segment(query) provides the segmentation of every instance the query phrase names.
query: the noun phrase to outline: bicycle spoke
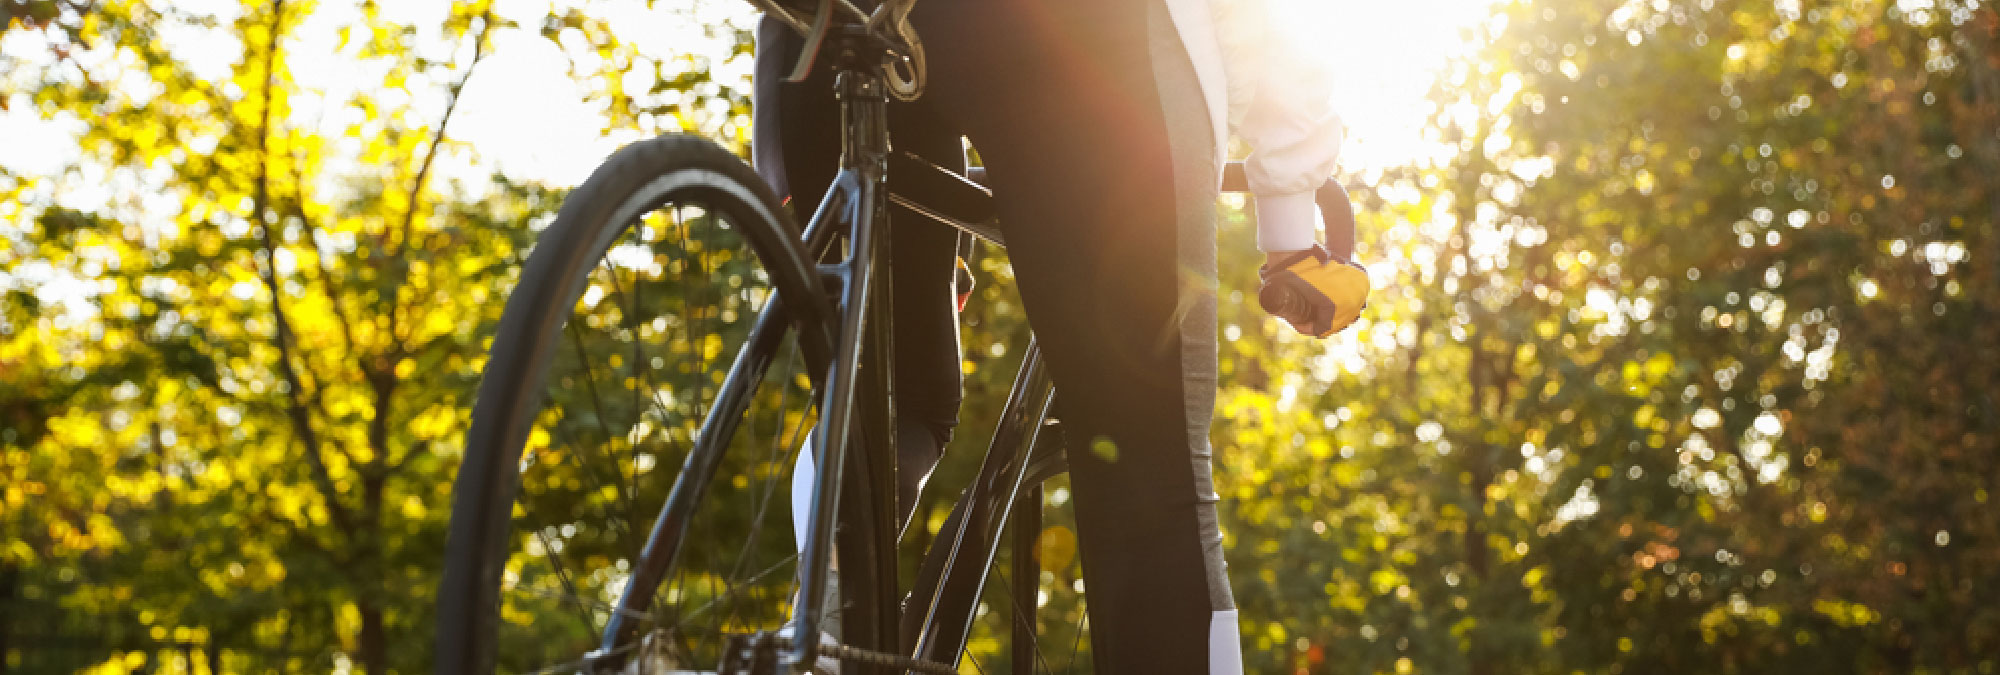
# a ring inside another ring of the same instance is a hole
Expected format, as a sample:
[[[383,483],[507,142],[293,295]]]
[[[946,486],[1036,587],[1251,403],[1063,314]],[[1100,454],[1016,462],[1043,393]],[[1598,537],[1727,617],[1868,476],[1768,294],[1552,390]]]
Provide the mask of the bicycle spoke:
[[[639,346],[642,341],[634,339],[634,359],[633,368],[640,376],[634,379],[646,385],[644,397],[640,396],[639,388],[633,387],[635,412],[638,407],[637,401],[641,398],[646,398],[653,409],[659,412],[664,423],[670,411],[665,410],[660,400],[661,387],[654,377],[648,361],[643,361]],[[625,296],[624,286],[618,283],[615,273],[609,278],[616,295]],[[627,330],[638,330],[631,312],[626,317]],[[643,284],[634,281],[632,295],[636,297]],[[664,434],[659,434],[667,440],[671,442],[671,436]],[[634,443],[634,458],[636,462],[637,446]],[[609,259],[601,258],[602,262],[609,266]],[[696,340],[690,335],[689,340],[692,345]],[[633,477],[636,492],[636,470]],[[674,444],[677,450],[686,450]],[[683,312],[687,308],[684,301]]]
[[[608,614],[617,613],[647,621],[653,621],[654,617],[651,613],[626,610],[619,610],[612,604],[599,600],[582,597],[567,591],[559,592],[553,592],[530,589],[516,590],[517,594],[558,601],[573,602],[585,605],[591,610],[602,611]]]
[[[630,643],[601,654],[592,654],[585,657],[558,664],[548,666],[532,671],[531,675],[552,675],[582,672],[582,670],[607,657],[622,655],[630,652],[644,643],[636,640]]]
[[[684,461],[692,447],[679,438],[683,433],[697,436],[719,390],[716,384],[734,352],[717,346],[738,344],[771,294],[757,286],[718,282],[734,273],[743,249],[725,215],[703,204],[676,202],[636,222],[633,229],[598,256],[587,300],[565,330],[568,373],[585,381],[555,380],[578,410],[543,426],[558,443],[568,478],[546,477],[554,492],[529,492],[523,499],[544,501],[563,514],[537,524],[550,582],[562,590],[526,589],[549,597],[588,619],[606,603],[583,597],[612,579],[596,572],[606,561],[597,551],[635,550],[645,529],[644,495],[653,489],[640,473],[659,462]],[[784,346],[783,367],[759,375],[736,436],[715,449],[739,457],[722,464],[693,524],[667,583],[652,590],[621,588],[615,593],[646,592],[650,611],[626,614],[641,619],[641,632],[671,632],[664,640],[698,660],[718,659],[726,634],[772,626],[784,619],[789,601],[773,596],[795,583],[789,574],[774,588],[772,571],[796,568],[796,553],[786,546],[781,561],[767,519],[785,516],[778,499],[813,417],[813,396],[793,396],[802,355],[798,343]],[[611,530],[573,553],[564,545],[576,507],[603,513]],[[691,280],[654,293],[648,266],[668,256],[679,278]],[[587,492],[560,489],[562,480],[580,481]],[[655,370],[660,356],[679,363],[675,368]],[[669,316],[675,328],[654,322]]]
[[[686,295],[693,284],[682,284],[683,306],[692,317],[690,321],[690,346],[699,360],[695,373],[707,373],[707,350],[705,344],[692,336],[700,332],[691,329],[702,319],[703,311]],[[695,278],[707,280],[709,276],[703,256],[709,254],[705,245],[701,254],[692,254],[687,250],[688,224],[682,215],[681,206],[677,204],[674,209],[673,218],[681,233],[678,245],[682,253],[696,269]],[[706,398],[701,394],[706,390],[707,377],[697,377],[695,381],[695,419],[702,419],[706,416],[702,406]]]
[[[796,563],[798,555],[794,554],[778,561],[757,574],[743,581],[744,585],[753,584],[768,577],[782,567],[788,564]],[[691,619],[705,612],[725,598],[714,598],[684,615],[681,620]]]
[[[540,539],[545,553],[552,563],[552,570],[576,609],[586,630],[594,632],[597,627],[594,620],[581,601],[582,597],[562,564],[557,559],[557,548],[548,535],[547,529],[539,529],[535,532]]]
[[[645,285],[642,280],[634,279],[629,301],[624,311],[623,322],[627,331],[631,332],[632,357],[631,368],[650,383],[650,368],[643,355],[643,340],[638,338],[640,309],[643,305],[642,291]],[[627,486],[628,494],[637,494],[639,490],[639,443],[633,442],[629,459],[633,467]],[[637,411],[640,407],[639,399],[641,395],[640,387],[631,387],[631,409]],[[611,277],[619,297],[627,296],[621,287],[617,287],[617,276],[615,270]],[[636,239],[642,233],[637,227],[630,231]]]
[[[579,363],[583,364],[586,385],[585,389],[596,412],[594,417],[608,447],[612,444],[614,436],[605,418],[607,411],[603,404],[595,383],[594,370],[582,342],[581,329],[577,327],[575,322],[571,322],[568,332]],[[621,479],[615,490],[615,497],[629,515],[633,512],[629,495],[624,493]],[[595,489],[602,490],[604,482],[594,469],[585,469],[594,484]],[[578,445],[579,451],[584,446]]]
[[[633,357],[631,368],[638,376],[631,379],[642,386],[631,386],[634,418],[643,417],[639,400],[645,399],[649,409],[658,415],[663,427],[658,434],[649,434],[648,438],[674,451],[675,455],[684,455],[686,449],[673,442],[670,431],[664,427],[673,415],[662,405],[661,387],[653,376],[649,361],[645,360],[642,350],[643,340],[638,339],[637,299],[644,284],[635,279],[629,295],[614,269],[607,276],[615,294],[621,298],[631,296],[633,300],[627,307],[620,323],[632,333]],[[630,459],[633,465],[629,483],[625,482],[624,470],[614,462],[613,470],[619,475],[621,486],[629,485],[631,495],[638,492],[640,443],[632,439]],[[628,497],[623,499],[628,513],[628,522],[636,522],[642,517],[636,501]],[[608,253],[600,258],[600,263],[607,268],[612,268]],[[696,338],[690,337],[690,343],[697,342]],[[597,397],[593,388],[592,397]]]
[[[635,279],[629,288],[620,281],[620,275],[613,269],[607,279],[625,312],[619,323],[625,331],[632,331],[633,356],[632,371],[637,375],[626,385],[632,390],[635,415],[642,406],[636,402],[641,398],[648,400],[648,406],[665,424],[675,416],[663,406],[662,387],[655,377],[636,337],[643,317],[639,307],[643,282]],[[706,385],[713,375],[707,342],[709,332],[701,330],[682,331],[688,344],[700,354],[698,366],[694,370],[697,403],[705,401]],[[653,441],[677,451],[684,450],[673,439],[669,429],[653,436]],[[707,266],[700,262],[700,255],[689,252],[684,243],[676,247],[695,263],[700,271],[697,278],[708,278]],[[744,552],[740,557],[747,558],[748,549],[754,544],[756,534],[761,528],[762,508],[752,524],[751,536],[746,538]],[[681,296],[684,314],[701,314],[687,294],[690,284],[683,284]],[[637,490],[637,457],[641,446],[634,442],[632,452],[635,466],[631,476],[632,490]],[[681,242],[687,239],[686,219],[677,217]],[[705,236],[701,240],[709,243],[701,253],[713,256],[713,238]],[[690,328],[701,328],[712,324],[697,321],[683,323]],[[606,268],[615,268],[607,253],[599,262]],[[693,419],[702,419],[706,412],[698,407]],[[757,420],[753,417],[751,421],[753,438]],[[784,410],[784,399],[781,399],[779,410]],[[764,493],[774,492],[774,488],[767,488]],[[654,603],[660,602],[656,594]],[[740,573],[741,563],[735,573]]]
[[[1029,617],[1033,616],[1037,608],[1033,607],[1026,608],[1025,611],[1013,602],[1014,595],[1004,576],[999,574],[997,567],[992,573],[995,579],[999,581],[1002,590],[1008,599],[1014,624],[1025,626],[1029,635],[1037,637],[1035,627]],[[1053,672],[1041,650],[1039,639],[1034,639],[1031,643],[1035,651],[1036,664],[1040,666],[1042,672]],[[1016,669],[1020,666],[1015,664]]]
[[[1087,630],[1089,617],[1087,604],[1082,613],[1079,625],[1066,670],[1066,672],[1074,672],[1083,636]]]
[[[516,589],[516,593],[564,601],[577,607],[578,611],[584,613],[584,622],[588,630],[596,631],[595,623],[583,605],[591,605],[598,609],[615,609],[598,600],[585,597],[581,594],[560,557],[553,539],[548,534],[548,530],[557,527],[558,523],[546,522],[529,522],[544,552],[543,556],[551,573],[555,575],[563,589],[561,593],[550,593],[532,588]],[[566,462],[575,465],[580,474],[595,477],[593,473],[580,463],[577,453],[562,453]],[[618,522],[605,511],[602,504],[598,504],[599,517],[605,521]],[[570,432],[564,425],[555,425],[554,434],[567,438]],[[540,451],[525,456],[527,466],[540,459]],[[581,444],[568,442],[569,447],[577,447]],[[530,520],[534,514],[529,512]]]
[[[761,497],[757,497],[756,515],[752,518],[749,535],[745,539],[744,545],[737,555],[732,574],[739,574],[746,563],[751,549],[755,544],[761,531],[772,500],[776,493],[779,481],[769,479]],[[772,452],[765,456],[767,462],[777,454],[778,440],[774,438]],[[798,451],[795,447],[792,451],[786,453],[788,461],[795,459]],[[809,415],[801,415],[799,426],[803,426]],[[772,475],[784,475],[781,469]],[[788,377],[791,369],[787,367]],[[785,393],[790,392],[787,386]],[[782,429],[782,419],[780,423]]]

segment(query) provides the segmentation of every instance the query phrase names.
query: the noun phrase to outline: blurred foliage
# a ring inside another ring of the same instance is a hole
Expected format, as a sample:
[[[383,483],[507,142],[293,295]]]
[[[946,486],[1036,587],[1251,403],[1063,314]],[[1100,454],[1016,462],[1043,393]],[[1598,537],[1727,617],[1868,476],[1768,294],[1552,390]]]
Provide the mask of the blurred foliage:
[[[1250,221],[1240,208],[1223,208],[1223,388],[1213,441],[1250,672],[1490,673],[1869,672],[1992,673],[2000,656],[2000,518],[1988,502],[2000,469],[2000,341],[1997,221],[2000,217],[2000,13],[1977,0],[1520,0],[1500,5],[1474,35],[1484,49],[1448,67],[1436,87],[1433,140],[1457,147],[1449,163],[1353,175],[1375,297],[1361,324],[1330,342],[1302,341],[1255,310]],[[423,672],[451,472],[491,327],[527,244],[560,195],[500,179],[476,185],[430,177],[456,97],[500,23],[483,2],[451,2],[439,60],[369,3],[342,35],[343,56],[385,72],[382,86],[331,102],[292,79],[287,43],[312,3],[246,3],[234,18],[190,16],[159,3],[0,2],[9,48],[35,32],[51,50],[24,90],[40,115],[84,120],[77,166],[51,176],[0,175],[0,658],[26,672],[161,670]],[[613,128],[696,129],[743,148],[746,94],[701,56],[648,57],[588,10],[553,13],[534,31],[597,56],[572,63]],[[907,549],[922,546],[974,469],[1026,337],[1003,255],[989,255],[966,322],[966,422],[927,496]],[[1064,648],[1084,618],[1072,530],[1056,507],[1042,536],[1043,633]],[[190,24],[229,36],[235,60],[218,77],[162,47],[161,31]],[[57,663],[23,641],[66,625],[117,635]],[[983,668],[1004,668],[1006,611],[996,593],[973,650]],[[328,132],[293,113],[306,105],[341,111],[353,124]],[[110,188],[108,203],[81,208],[59,197],[83,184]],[[570,640],[575,627],[560,620],[526,624]],[[719,25],[743,54],[746,30]]]
[[[1976,2],[1655,2],[1519,2],[1503,6],[1481,29],[1484,51],[1451,67],[1436,89],[1435,138],[1461,151],[1448,165],[1365,176],[1364,253],[1379,288],[1368,318],[1332,349],[1267,338],[1272,330],[1247,309],[1223,320],[1244,330],[1224,359],[1231,381],[1216,434],[1233,509],[1228,531],[1253,668],[1381,672],[1991,672],[2000,649],[1994,560],[2000,528],[1987,501],[1997,472],[1995,275],[1984,261],[1996,252],[1994,171],[2000,168],[2000,63],[1993,48],[2000,15]]]
[[[401,89],[410,80],[438,82],[450,101],[478,61],[493,23],[480,3],[454,4],[444,36],[467,47],[450,63],[418,60],[400,43],[407,30],[382,19],[371,3],[343,38],[359,63],[383,71],[386,87],[339,101],[296,85],[286,40],[312,8],[306,3],[252,3],[223,21],[138,2],[104,2],[54,20],[75,33],[47,33],[54,63],[24,91],[42,116],[85,119],[77,166],[61,175],[21,177],[4,201],[5,329],[0,335],[5,501],[0,563],[20,575],[7,592],[11,663],[32,671],[94,664],[144,666],[149,657],[220,671],[330,670],[347,661],[373,672],[422,670],[423,654],[390,645],[427,628],[444,523],[442,508],[487,335],[525,239],[524,222],[555,205],[540,189],[499,183],[471,201],[464,187],[430,179],[450,111],[428,119]],[[218,78],[169,53],[161,34],[205,26],[238,48]],[[335,136],[321,133],[293,114],[298,106],[343,108],[351,122]],[[111,193],[99,211],[73,211],[62,196],[93,188]],[[71,653],[22,646],[81,630]],[[125,643],[87,644],[96,630],[133,636]]]

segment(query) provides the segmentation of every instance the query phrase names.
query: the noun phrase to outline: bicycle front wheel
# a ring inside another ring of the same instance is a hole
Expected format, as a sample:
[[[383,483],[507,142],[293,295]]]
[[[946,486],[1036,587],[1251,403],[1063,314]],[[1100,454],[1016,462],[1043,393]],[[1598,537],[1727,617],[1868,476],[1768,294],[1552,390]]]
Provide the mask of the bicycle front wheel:
[[[570,195],[531,255],[501,319],[475,406],[454,494],[445,573],[439,590],[438,673],[587,672],[630,660],[643,645],[649,663],[680,671],[718,671],[728,635],[775,630],[790,618],[798,574],[789,507],[792,468],[814,420],[814,380],[826,372],[829,328],[817,274],[799,249],[798,233],[761,181],[739,158],[703,139],[669,135],[623,148]],[[848,644],[881,648],[871,633],[895,583],[850,572],[842,576],[830,626],[854,625]],[[836,548],[889,546],[894,533],[873,531],[871,518],[844,518]]]

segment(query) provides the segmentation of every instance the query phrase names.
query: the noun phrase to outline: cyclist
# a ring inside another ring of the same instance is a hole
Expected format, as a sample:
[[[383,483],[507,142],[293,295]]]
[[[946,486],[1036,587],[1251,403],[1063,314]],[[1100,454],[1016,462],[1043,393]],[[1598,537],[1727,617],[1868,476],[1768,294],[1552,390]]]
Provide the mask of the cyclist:
[[[923,98],[891,109],[891,143],[946,168],[964,171],[966,138],[984,160],[1030,325],[1048,354],[1067,437],[1098,673],[1241,672],[1234,604],[1223,566],[1208,443],[1217,379],[1215,205],[1230,126],[1254,149],[1246,164],[1257,208],[1266,289],[1285,287],[1318,299],[1281,317],[1306,334],[1326,336],[1349,323],[1366,289],[1365,275],[1317,244],[1313,191],[1335,171],[1343,130],[1329,103],[1330,77],[1284,41],[1262,0],[921,0],[910,17],[929,54],[930,84]],[[899,507],[906,521],[925,476],[952,435],[962,394],[954,290],[956,234],[947,228],[924,225],[892,229],[899,462]],[[840,131],[831,78],[824,70],[802,84],[781,81],[803,47],[794,30],[768,17],[758,31],[753,162],[779,194],[815,205],[838,167]]]

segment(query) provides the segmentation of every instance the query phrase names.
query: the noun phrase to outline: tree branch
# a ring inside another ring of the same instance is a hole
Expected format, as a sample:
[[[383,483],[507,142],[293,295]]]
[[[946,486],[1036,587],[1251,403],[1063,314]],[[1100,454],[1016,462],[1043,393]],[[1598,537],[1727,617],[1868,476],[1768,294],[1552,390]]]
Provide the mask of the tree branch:
[[[299,219],[308,243],[314,250],[319,262],[321,284],[339,324],[344,346],[351,356],[354,352],[355,346],[350,317],[338,292],[333,283],[331,270],[326,260],[326,256],[315,228],[303,209],[305,198],[302,187],[290,207],[291,214]],[[297,163],[294,163],[293,177],[296,184],[301,186],[305,185],[304,176],[296,170]]]
[[[258,227],[266,257],[263,279],[271,296],[272,310],[277,330],[275,338],[281,372],[289,385],[287,411],[296,435],[304,445],[313,482],[326,501],[330,516],[336,526],[349,536],[354,534],[352,521],[326,466],[322,447],[311,423],[311,415],[304,403],[305,391],[300,375],[294,366],[291,345],[293,332],[282,305],[283,292],[277,281],[276,259],[277,247],[267,213],[270,204],[269,173],[269,141],[276,73],[276,63],[284,20],[285,0],[276,0],[272,7],[272,19],[264,58],[266,70],[261,88],[262,104],[257,135],[258,172],[255,181],[251,219]]]
[[[277,517],[269,520],[279,524],[293,537],[293,541],[312,552],[321,556],[337,566],[347,566],[351,561],[338,554],[311,534],[287,518]]]
[[[355,344],[349,315],[332,280],[332,275],[314,228],[303,210],[304,197],[301,189],[289,206],[289,213],[299,219],[308,241],[319,260],[320,273],[318,277],[339,325],[346,354],[351,358],[355,353]],[[323,399],[324,386],[313,388],[309,396],[311,407],[322,415],[328,415]],[[345,444],[336,442],[331,445],[353,466],[359,466],[359,462]],[[296,184],[304,185],[304,176],[297,171],[294,162],[293,175]]]
[[[401,223],[397,256],[399,260],[411,248],[415,220],[422,207],[422,194],[435,162],[447,137],[449,124],[461,99],[463,89],[485,56],[488,39],[495,22],[489,8],[480,15],[481,26],[474,38],[472,58],[460,75],[448,88],[447,104],[418,170],[409,189],[408,207]],[[379,473],[390,469],[388,430],[390,404],[399,380],[395,372],[397,362],[407,353],[406,336],[400,334],[400,317],[404,309],[399,302],[402,283],[398,282],[390,295],[390,336],[395,343],[388,354],[372,367],[369,379],[376,396],[375,417],[370,424],[368,436],[372,451],[370,470]]]
[[[481,29],[475,37],[472,59],[458,79],[449,86],[446,107],[409,191],[408,208],[401,224],[402,239],[399,243],[399,253],[409,249],[415,218],[421,207],[420,198],[436,159],[446,138],[449,124],[460,100],[462,90],[485,56],[486,44],[494,23],[490,9],[481,14]]]

